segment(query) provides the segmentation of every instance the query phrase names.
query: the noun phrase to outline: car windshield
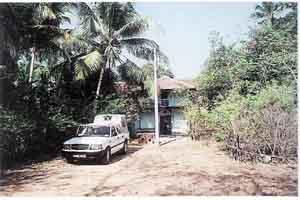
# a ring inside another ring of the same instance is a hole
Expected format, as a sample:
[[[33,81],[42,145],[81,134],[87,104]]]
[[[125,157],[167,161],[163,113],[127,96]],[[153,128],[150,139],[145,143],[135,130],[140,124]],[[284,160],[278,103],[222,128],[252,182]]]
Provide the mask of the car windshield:
[[[78,136],[82,137],[87,136],[92,136],[109,137],[110,135],[110,127],[108,126],[93,127],[89,126],[82,126],[78,128]]]

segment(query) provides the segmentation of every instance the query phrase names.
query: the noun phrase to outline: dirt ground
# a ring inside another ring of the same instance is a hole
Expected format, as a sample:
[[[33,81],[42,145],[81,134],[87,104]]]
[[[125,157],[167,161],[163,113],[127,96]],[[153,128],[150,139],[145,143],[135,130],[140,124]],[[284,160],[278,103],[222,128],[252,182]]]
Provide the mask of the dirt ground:
[[[99,165],[89,162],[82,162],[78,164],[69,164],[60,158],[45,162],[24,167],[6,172],[5,176],[0,179],[0,196],[103,196],[140,195],[144,196],[153,195],[262,195],[276,195],[293,196],[297,195],[297,167],[294,165],[274,165],[241,163],[231,159],[217,148],[217,144],[213,143],[200,142],[193,142],[188,138],[181,138],[157,148],[154,144],[142,146],[130,144],[129,152],[126,156],[118,155],[114,156],[111,165]]]

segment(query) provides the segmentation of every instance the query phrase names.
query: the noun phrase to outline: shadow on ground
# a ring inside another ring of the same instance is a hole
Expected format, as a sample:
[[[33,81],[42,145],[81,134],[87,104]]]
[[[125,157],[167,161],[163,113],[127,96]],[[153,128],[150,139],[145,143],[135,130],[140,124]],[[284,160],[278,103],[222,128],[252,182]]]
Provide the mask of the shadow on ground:
[[[65,160],[64,160],[59,156],[55,158],[43,162],[48,166],[46,167],[42,167],[42,163],[32,163],[25,165],[19,167],[11,170],[6,171],[0,179],[0,192],[5,192],[5,190],[14,191],[18,191],[22,185],[35,184],[42,183],[46,179],[48,179],[56,175],[60,175],[61,172],[58,170],[63,168],[67,165],[74,165],[72,164],[67,164]],[[129,145],[127,154],[123,155],[119,154],[115,154],[112,158],[111,164],[116,163],[121,160],[131,156],[134,153],[143,148],[141,145]],[[100,165],[93,161],[84,161],[79,162],[75,162],[74,166],[79,165]],[[60,179],[66,179],[67,182],[72,176],[60,176]],[[49,163],[56,160],[56,165]],[[60,165],[62,166],[57,166],[57,161]]]
[[[49,195],[98,196],[114,196],[135,195],[150,196],[154,195],[167,196],[173,195],[183,196],[188,195],[201,196],[199,195],[212,196],[228,195],[235,196],[255,195],[274,196],[297,196],[297,165],[291,165],[291,168],[283,165],[277,166],[258,164],[244,164],[230,159],[213,144],[206,145],[202,145],[185,140],[177,140],[157,148],[151,145],[143,147],[137,144],[129,144],[129,151],[127,155],[116,155],[112,157],[112,163],[109,165],[97,165],[93,162],[73,164],[68,164],[60,158],[40,164],[26,166],[17,170],[12,170],[5,174],[5,179],[0,179],[0,195],[4,196],[25,195],[31,196],[48,194]]]
[[[253,173],[246,171],[234,174],[223,174],[209,175],[206,171],[190,172],[180,171],[161,174],[154,174],[146,169],[143,169],[144,173],[140,173],[125,182],[115,185],[110,186],[106,184],[107,180],[116,174],[108,176],[100,182],[101,183],[85,196],[106,196],[135,195],[139,195],[178,196],[225,196],[223,195],[240,196],[251,195],[258,196],[297,196],[297,180],[290,177],[272,177],[259,173]],[[156,187],[157,189],[148,193],[147,188],[143,188],[139,191],[137,187],[139,184],[148,182],[149,187]],[[175,183],[170,181],[170,177],[176,177],[177,182]],[[156,170],[152,168],[151,170]]]
[[[184,173],[178,176],[178,178],[183,177],[190,177],[189,185],[169,185],[156,191],[157,194],[162,196],[177,195],[200,195],[211,196],[228,195],[235,196],[239,195],[272,196],[297,196],[297,180],[293,180],[289,177],[279,177],[277,178],[269,177],[263,174],[255,173],[250,173],[245,171],[237,174],[225,174],[209,175],[203,171],[189,173]]]
[[[8,170],[0,179],[0,191],[4,191],[9,188],[10,191],[16,191],[23,185],[35,183],[41,183],[46,179],[54,175],[58,174],[58,172],[52,170],[40,169],[39,165],[37,163],[33,164],[28,164],[13,170]],[[56,158],[51,160],[51,161],[59,159],[60,158]],[[46,162],[48,161],[43,161]]]
[[[121,160],[142,149],[142,146],[140,145],[134,145],[132,144],[128,146],[128,152],[125,154],[117,153],[113,155],[112,155],[110,164],[116,163],[117,162]],[[81,161],[76,161],[72,164],[79,165],[102,165],[92,160],[79,160]]]

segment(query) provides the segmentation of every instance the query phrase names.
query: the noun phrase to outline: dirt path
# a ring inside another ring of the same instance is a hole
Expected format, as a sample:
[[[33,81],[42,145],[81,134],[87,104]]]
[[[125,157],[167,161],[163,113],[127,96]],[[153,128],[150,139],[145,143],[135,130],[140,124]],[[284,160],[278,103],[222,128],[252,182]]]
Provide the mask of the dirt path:
[[[125,156],[116,155],[110,165],[97,165],[90,163],[72,164],[68,164],[60,158],[47,162],[26,167],[8,172],[4,179],[0,180],[0,196],[85,196],[138,195],[297,195],[297,167],[277,166],[258,164],[255,165],[236,162],[226,156],[223,152],[219,151],[215,144],[194,143],[187,138],[182,138],[157,148],[152,145],[148,145],[143,148],[131,145],[129,154]]]

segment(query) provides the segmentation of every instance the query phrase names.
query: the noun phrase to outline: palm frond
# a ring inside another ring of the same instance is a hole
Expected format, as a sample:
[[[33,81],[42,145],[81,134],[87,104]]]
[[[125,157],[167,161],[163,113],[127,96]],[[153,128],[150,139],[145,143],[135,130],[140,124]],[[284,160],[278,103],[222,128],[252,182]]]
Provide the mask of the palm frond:
[[[120,41],[121,43],[126,49],[129,53],[139,58],[141,58],[147,60],[154,60],[154,49],[158,50],[157,51],[157,54],[160,62],[163,63],[168,64],[169,62],[168,58],[163,52],[159,50],[159,46],[158,45],[155,41],[144,38],[130,38],[128,39],[124,39]]]
[[[55,37],[51,39],[51,42],[55,44],[57,47],[61,49],[74,50],[76,49],[77,51],[80,49],[87,49],[89,45],[88,44],[86,40],[84,40],[82,34],[77,32],[74,30],[64,29],[66,30],[61,30],[61,34],[60,34]]]
[[[81,57],[75,62],[75,75],[77,80],[83,80],[87,78],[88,76],[102,68],[104,65],[104,60],[102,55],[96,50],[94,50],[88,54]]]
[[[117,38],[121,36],[124,37],[133,37],[138,36],[143,33],[143,32],[149,28],[149,26],[148,22],[146,18],[137,17],[136,19],[128,23],[114,33],[114,37]]]
[[[54,77],[55,80],[61,79],[59,78],[62,76],[64,68],[65,68],[66,62],[61,62],[57,64],[52,67],[51,66],[50,73],[49,71],[50,76]]]
[[[36,22],[36,24],[39,24],[45,20],[49,19],[51,20],[55,20],[56,18],[56,16],[54,12],[50,7],[49,4],[45,3],[41,3],[37,4],[36,9],[34,9],[35,13],[34,11],[34,19]]]
[[[141,85],[145,81],[145,77],[143,72],[141,68],[139,67],[133,62],[128,59],[125,62],[118,66],[118,72],[121,79],[125,81],[129,84],[134,85]]]
[[[106,27],[110,34],[114,33],[112,32],[120,29],[124,26],[130,22],[133,21],[137,14],[136,10],[134,8],[132,3],[114,2],[100,2],[95,4],[97,15],[99,15]]]
[[[76,8],[76,4],[74,3],[39,3],[37,4],[32,4],[34,5],[33,14],[33,18],[35,22],[35,24],[43,24],[51,22],[51,24],[58,26],[60,24],[64,22],[70,22],[70,19],[66,14],[70,13],[71,8]]]
[[[83,32],[86,36],[92,36],[94,37],[99,35],[100,36],[103,38],[105,38],[105,31],[101,18],[96,15],[95,8],[90,5],[90,4],[83,2],[81,3],[79,3],[78,10],[81,21],[81,24]]]

